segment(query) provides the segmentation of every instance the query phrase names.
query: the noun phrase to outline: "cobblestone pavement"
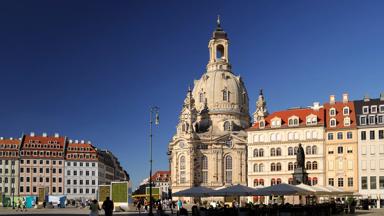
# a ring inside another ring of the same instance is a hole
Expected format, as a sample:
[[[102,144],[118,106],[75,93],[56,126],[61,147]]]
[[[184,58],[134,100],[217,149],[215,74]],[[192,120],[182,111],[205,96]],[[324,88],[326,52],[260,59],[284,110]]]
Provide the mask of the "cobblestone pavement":
[[[89,215],[89,210],[87,209],[72,208],[58,209],[28,209],[28,211],[24,212],[17,212],[14,210],[10,208],[1,208],[0,206],[0,215],[38,215],[48,216],[53,215],[61,215],[65,216],[69,215],[74,216],[84,216]],[[369,216],[383,216],[384,214],[384,209],[372,209],[368,211],[358,210],[357,209],[357,213],[354,215]],[[133,212],[115,212],[114,215],[120,215],[139,216],[138,212],[131,211]],[[146,216],[148,214],[144,213],[139,214],[142,216]],[[102,216],[104,215],[102,211],[101,210],[100,215]],[[165,212],[169,215],[171,215],[170,212]]]

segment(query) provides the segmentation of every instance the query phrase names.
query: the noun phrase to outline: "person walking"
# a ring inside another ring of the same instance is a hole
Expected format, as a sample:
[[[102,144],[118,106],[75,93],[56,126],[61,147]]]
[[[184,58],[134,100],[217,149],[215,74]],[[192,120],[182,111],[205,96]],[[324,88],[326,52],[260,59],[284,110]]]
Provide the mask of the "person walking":
[[[137,204],[137,208],[139,212],[139,216],[141,213],[141,200],[139,200]]]
[[[101,210],[98,204],[98,201],[97,200],[93,200],[90,205],[90,216],[99,216],[99,210]]]
[[[18,210],[22,211],[22,202],[20,198],[18,199],[16,205],[17,203],[17,207],[16,211],[20,211]]]
[[[114,204],[112,200],[110,200],[110,197],[106,197],[106,199],[103,203],[102,208],[103,208],[105,212],[105,216],[112,216],[113,214]]]

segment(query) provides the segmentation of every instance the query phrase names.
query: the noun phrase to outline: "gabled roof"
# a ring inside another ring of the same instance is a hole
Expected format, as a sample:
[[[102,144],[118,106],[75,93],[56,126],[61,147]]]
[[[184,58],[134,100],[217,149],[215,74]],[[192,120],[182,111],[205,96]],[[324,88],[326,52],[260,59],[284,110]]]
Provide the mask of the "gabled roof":
[[[310,108],[294,108],[296,109],[291,109],[279,111],[273,113],[269,115],[265,118],[265,125],[264,129],[259,127],[259,122],[254,123],[253,126],[248,129],[248,131],[267,129],[271,129],[288,128],[288,119],[295,116],[299,118],[299,127],[307,126],[306,124],[306,120],[307,116],[314,115],[317,117],[317,124],[316,126],[324,125],[324,110],[325,109],[321,108],[317,110]],[[281,126],[279,127],[271,127],[271,121],[276,118],[281,118]]]
[[[352,101],[348,101],[350,102],[336,102],[332,104],[330,103],[325,103],[324,105],[326,120],[326,129],[329,130],[337,129],[352,128],[356,128],[356,120],[354,102]],[[344,126],[344,118],[349,116],[350,120],[350,126]],[[330,127],[330,119],[332,119],[333,118],[337,119],[336,120],[336,127]],[[333,108],[335,108],[336,112],[336,116],[330,116],[330,114],[329,110]],[[349,109],[349,115],[343,115],[343,111],[344,107],[348,107]]]

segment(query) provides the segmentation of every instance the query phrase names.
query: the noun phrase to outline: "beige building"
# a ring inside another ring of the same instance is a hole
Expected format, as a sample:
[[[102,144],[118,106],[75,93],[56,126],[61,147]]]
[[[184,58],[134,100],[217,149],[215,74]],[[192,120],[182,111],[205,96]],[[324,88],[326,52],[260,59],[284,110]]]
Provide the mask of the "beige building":
[[[327,185],[338,187],[346,191],[358,192],[358,139],[357,134],[355,110],[353,102],[348,100],[348,95],[343,93],[343,98],[341,102],[335,101],[335,96],[331,94],[329,103],[324,104],[326,120],[326,139],[325,143],[326,147],[326,180]]]
[[[200,185],[215,188],[225,185],[241,183],[245,186],[247,177],[246,170],[246,159],[247,133],[243,130],[250,126],[250,118],[248,110],[248,95],[241,77],[236,75],[232,72],[229,60],[229,41],[226,33],[221,27],[219,22],[208,45],[209,51],[209,61],[206,68],[207,70],[200,79],[195,81],[193,90],[189,90],[179,117],[179,122],[177,126],[177,131],[170,142],[168,151],[171,176],[171,188],[173,193],[193,186]]]
[[[266,111],[264,98],[261,91],[257,104],[257,109],[254,115],[255,122],[253,126],[247,130],[248,132],[248,186],[253,187],[260,185],[268,186],[281,183],[293,183],[293,175],[294,170],[297,166],[296,161],[296,154],[299,142],[301,143],[305,152],[305,157],[306,167],[311,185],[324,185],[325,172],[324,165],[324,110],[317,102],[311,108],[296,108],[275,112],[268,115]]]
[[[19,195],[19,150],[21,141],[17,138],[18,139],[11,138],[5,139],[2,137],[0,137],[0,195],[5,195],[9,196],[14,195],[16,196]]]

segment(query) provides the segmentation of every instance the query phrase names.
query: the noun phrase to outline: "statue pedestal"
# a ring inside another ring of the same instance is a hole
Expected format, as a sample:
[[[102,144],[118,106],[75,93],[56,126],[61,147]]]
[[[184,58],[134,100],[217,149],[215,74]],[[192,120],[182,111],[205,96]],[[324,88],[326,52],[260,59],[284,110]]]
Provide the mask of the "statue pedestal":
[[[302,183],[305,184],[309,185],[308,178],[308,174],[304,168],[300,167],[299,167],[295,169],[293,175],[293,185],[297,185]]]

